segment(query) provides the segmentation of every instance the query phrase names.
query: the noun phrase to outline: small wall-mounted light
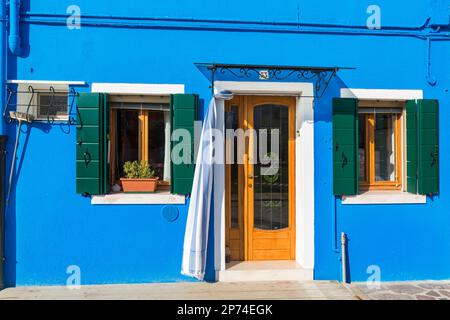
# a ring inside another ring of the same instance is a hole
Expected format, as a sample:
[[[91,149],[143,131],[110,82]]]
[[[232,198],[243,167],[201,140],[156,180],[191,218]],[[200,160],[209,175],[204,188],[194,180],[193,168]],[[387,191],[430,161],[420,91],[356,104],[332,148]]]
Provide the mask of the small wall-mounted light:
[[[234,95],[231,91],[225,90],[226,91],[221,91],[221,92],[215,95],[216,100],[217,99],[226,100],[232,100],[234,96]]]

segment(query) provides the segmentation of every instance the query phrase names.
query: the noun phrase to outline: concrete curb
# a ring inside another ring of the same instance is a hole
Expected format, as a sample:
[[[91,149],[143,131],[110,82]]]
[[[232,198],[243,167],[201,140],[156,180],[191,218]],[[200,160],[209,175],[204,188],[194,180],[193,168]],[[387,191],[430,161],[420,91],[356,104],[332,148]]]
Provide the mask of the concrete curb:
[[[362,291],[358,286],[350,284],[342,284],[346,289],[350,291],[360,300],[372,300],[370,297],[363,292]]]

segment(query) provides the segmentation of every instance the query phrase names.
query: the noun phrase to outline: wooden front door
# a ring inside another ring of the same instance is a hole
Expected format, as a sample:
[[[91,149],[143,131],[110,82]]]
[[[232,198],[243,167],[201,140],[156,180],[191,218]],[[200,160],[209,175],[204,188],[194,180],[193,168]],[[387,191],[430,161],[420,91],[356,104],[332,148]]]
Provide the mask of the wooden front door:
[[[234,164],[226,164],[226,198],[227,244],[229,257],[233,260],[295,260],[295,98],[286,97],[253,96],[237,97],[227,104],[226,111],[226,121],[228,129],[242,128],[245,133],[245,150],[242,154],[238,150],[238,139],[234,139]]]

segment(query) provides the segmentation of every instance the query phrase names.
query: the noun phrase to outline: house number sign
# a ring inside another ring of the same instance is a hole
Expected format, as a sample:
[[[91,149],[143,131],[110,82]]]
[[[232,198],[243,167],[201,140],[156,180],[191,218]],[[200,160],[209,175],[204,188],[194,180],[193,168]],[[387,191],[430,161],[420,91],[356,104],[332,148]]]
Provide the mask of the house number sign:
[[[259,79],[262,80],[269,80],[270,76],[269,78],[269,71],[267,70],[260,70],[259,73]]]

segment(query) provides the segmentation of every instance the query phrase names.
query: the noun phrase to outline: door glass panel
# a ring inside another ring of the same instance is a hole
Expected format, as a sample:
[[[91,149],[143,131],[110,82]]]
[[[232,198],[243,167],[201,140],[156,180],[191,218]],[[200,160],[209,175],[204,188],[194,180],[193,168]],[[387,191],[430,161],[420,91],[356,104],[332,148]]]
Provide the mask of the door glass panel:
[[[394,121],[394,116],[391,114],[377,114],[375,118],[375,171],[376,181],[395,181],[395,144]]]
[[[258,161],[254,166],[254,228],[262,230],[278,230],[288,228],[289,215],[288,217],[289,207],[288,187],[289,181],[288,150],[289,128],[289,116],[288,107],[279,105],[262,105],[254,108],[254,127],[258,136],[258,140],[256,152]],[[262,141],[259,138],[259,133],[261,129],[267,129],[267,152],[266,157],[279,158],[279,169],[275,174],[267,175],[268,164],[261,164],[260,149]],[[274,153],[271,144],[271,129],[279,129],[279,157]]]
[[[237,157],[238,152],[237,151],[238,145],[235,140],[234,147],[234,151],[233,153],[234,157],[233,162],[230,166],[230,172],[231,196],[230,198],[231,228],[235,229],[239,227],[239,220],[238,187],[238,173],[239,167]],[[231,129],[235,130],[238,129],[238,106],[232,105],[229,112],[227,112],[226,117],[226,123],[227,129]]]

